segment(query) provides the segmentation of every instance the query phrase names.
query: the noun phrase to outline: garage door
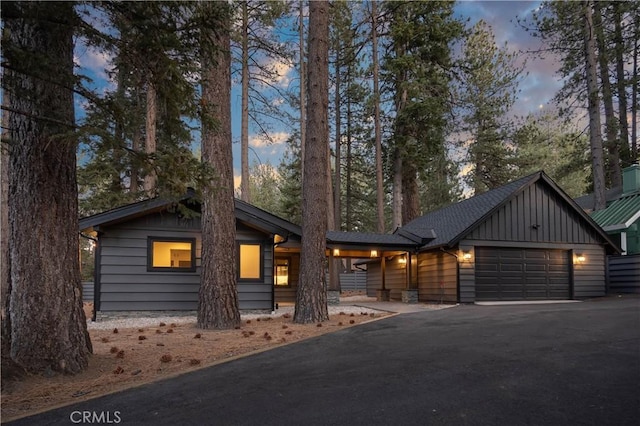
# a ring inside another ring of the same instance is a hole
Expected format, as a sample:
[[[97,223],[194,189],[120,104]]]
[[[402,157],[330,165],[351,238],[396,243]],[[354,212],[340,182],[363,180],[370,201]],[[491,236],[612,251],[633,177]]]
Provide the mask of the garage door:
[[[480,301],[501,300],[533,300],[570,299],[570,273],[569,252],[561,250],[475,247],[476,300]]]

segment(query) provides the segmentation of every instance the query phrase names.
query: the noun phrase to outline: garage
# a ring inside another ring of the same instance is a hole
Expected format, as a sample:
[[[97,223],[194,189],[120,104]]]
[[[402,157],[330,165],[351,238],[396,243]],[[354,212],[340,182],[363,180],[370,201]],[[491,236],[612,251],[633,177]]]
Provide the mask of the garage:
[[[554,300],[571,299],[570,251],[566,250],[523,248],[476,247],[475,254],[475,283],[476,291],[475,300],[480,301],[488,301],[545,300]]]

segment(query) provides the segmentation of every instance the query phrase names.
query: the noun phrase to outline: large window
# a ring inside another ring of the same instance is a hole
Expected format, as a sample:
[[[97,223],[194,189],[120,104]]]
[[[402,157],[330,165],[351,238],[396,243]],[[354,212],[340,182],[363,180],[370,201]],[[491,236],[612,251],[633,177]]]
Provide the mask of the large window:
[[[192,272],[196,270],[195,263],[195,239],[183,238],[149,237],[148,242],[148,270],[153,271],[163,271]]]
[[[283,287],[290,286],[289,278],[290,264],[290,258],[286,257],[277,257],[275,260],[275,273],[274,284],[277,286],[281,286]]]
[[[262,277],[262,246],[258,243],[243,243],[239,245],[239,280],[260,280]]]

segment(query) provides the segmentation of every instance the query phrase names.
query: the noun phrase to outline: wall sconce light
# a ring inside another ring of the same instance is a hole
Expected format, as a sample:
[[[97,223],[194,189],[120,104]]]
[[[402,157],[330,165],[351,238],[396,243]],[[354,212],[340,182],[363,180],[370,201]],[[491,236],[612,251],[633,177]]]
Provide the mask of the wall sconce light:
[[[407,260],[406,256],[403,255],[399,257],[398,262],[401,265],[406,265],[407,261]]]
[[[378,257],[378,251],[376,250],[371,250],[370,255],[371,259],[372,258]]]
[[[333,249],[333,256],[339,256],[340,254],[340,250],[338,249]]]
[[[586,256],[585,258],[584,254],[576,254],[574,258],[574,264],[583,264],[586,260]]]
[[[470,251],[465,251],[464,253],[463,251],[462,260],[465,261],[470,261],[472,257],[472,255]]]

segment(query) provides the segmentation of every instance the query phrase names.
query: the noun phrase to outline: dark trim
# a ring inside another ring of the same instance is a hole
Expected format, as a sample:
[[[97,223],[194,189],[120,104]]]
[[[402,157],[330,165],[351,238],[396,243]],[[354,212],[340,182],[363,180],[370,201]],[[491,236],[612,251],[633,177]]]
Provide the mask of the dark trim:
[[[101,257],[102,259],[101,250],[101,233],[97,233],[96,246],[94,254],[94,304],[93,308],[92,321],[95,322],[97,318],[97,313],[100,309],[101,281],[100,283],[101,269]]]
[[[259,240],[241,240],[236,242],[237,264],[237,279],[239,283],[245,283],[254,282],[264,283],[264,268],[265,264],[264,255],[264,242]],[[240,278],[241,268],[240,261],[241,263],[240,248],[241,245],[255,245],[259,246],[260,253],[259,254],[260,263],[259,268],[260,276],[257,278]],[[274,256],[272,256],[275,262],[275,250],[274,252]],[[273,273],[271,278],[275,279]],[[273,282],[270,284],[274,287]]]
[[[169,237],[147,236],[147,271],[151,272],[192,273],[196,272],[196,238],[180,237]],[[191,259],[190,261],[191,265],[189,268],[179,267],[153,267],[153,242],[185,242],[191,244]]]

